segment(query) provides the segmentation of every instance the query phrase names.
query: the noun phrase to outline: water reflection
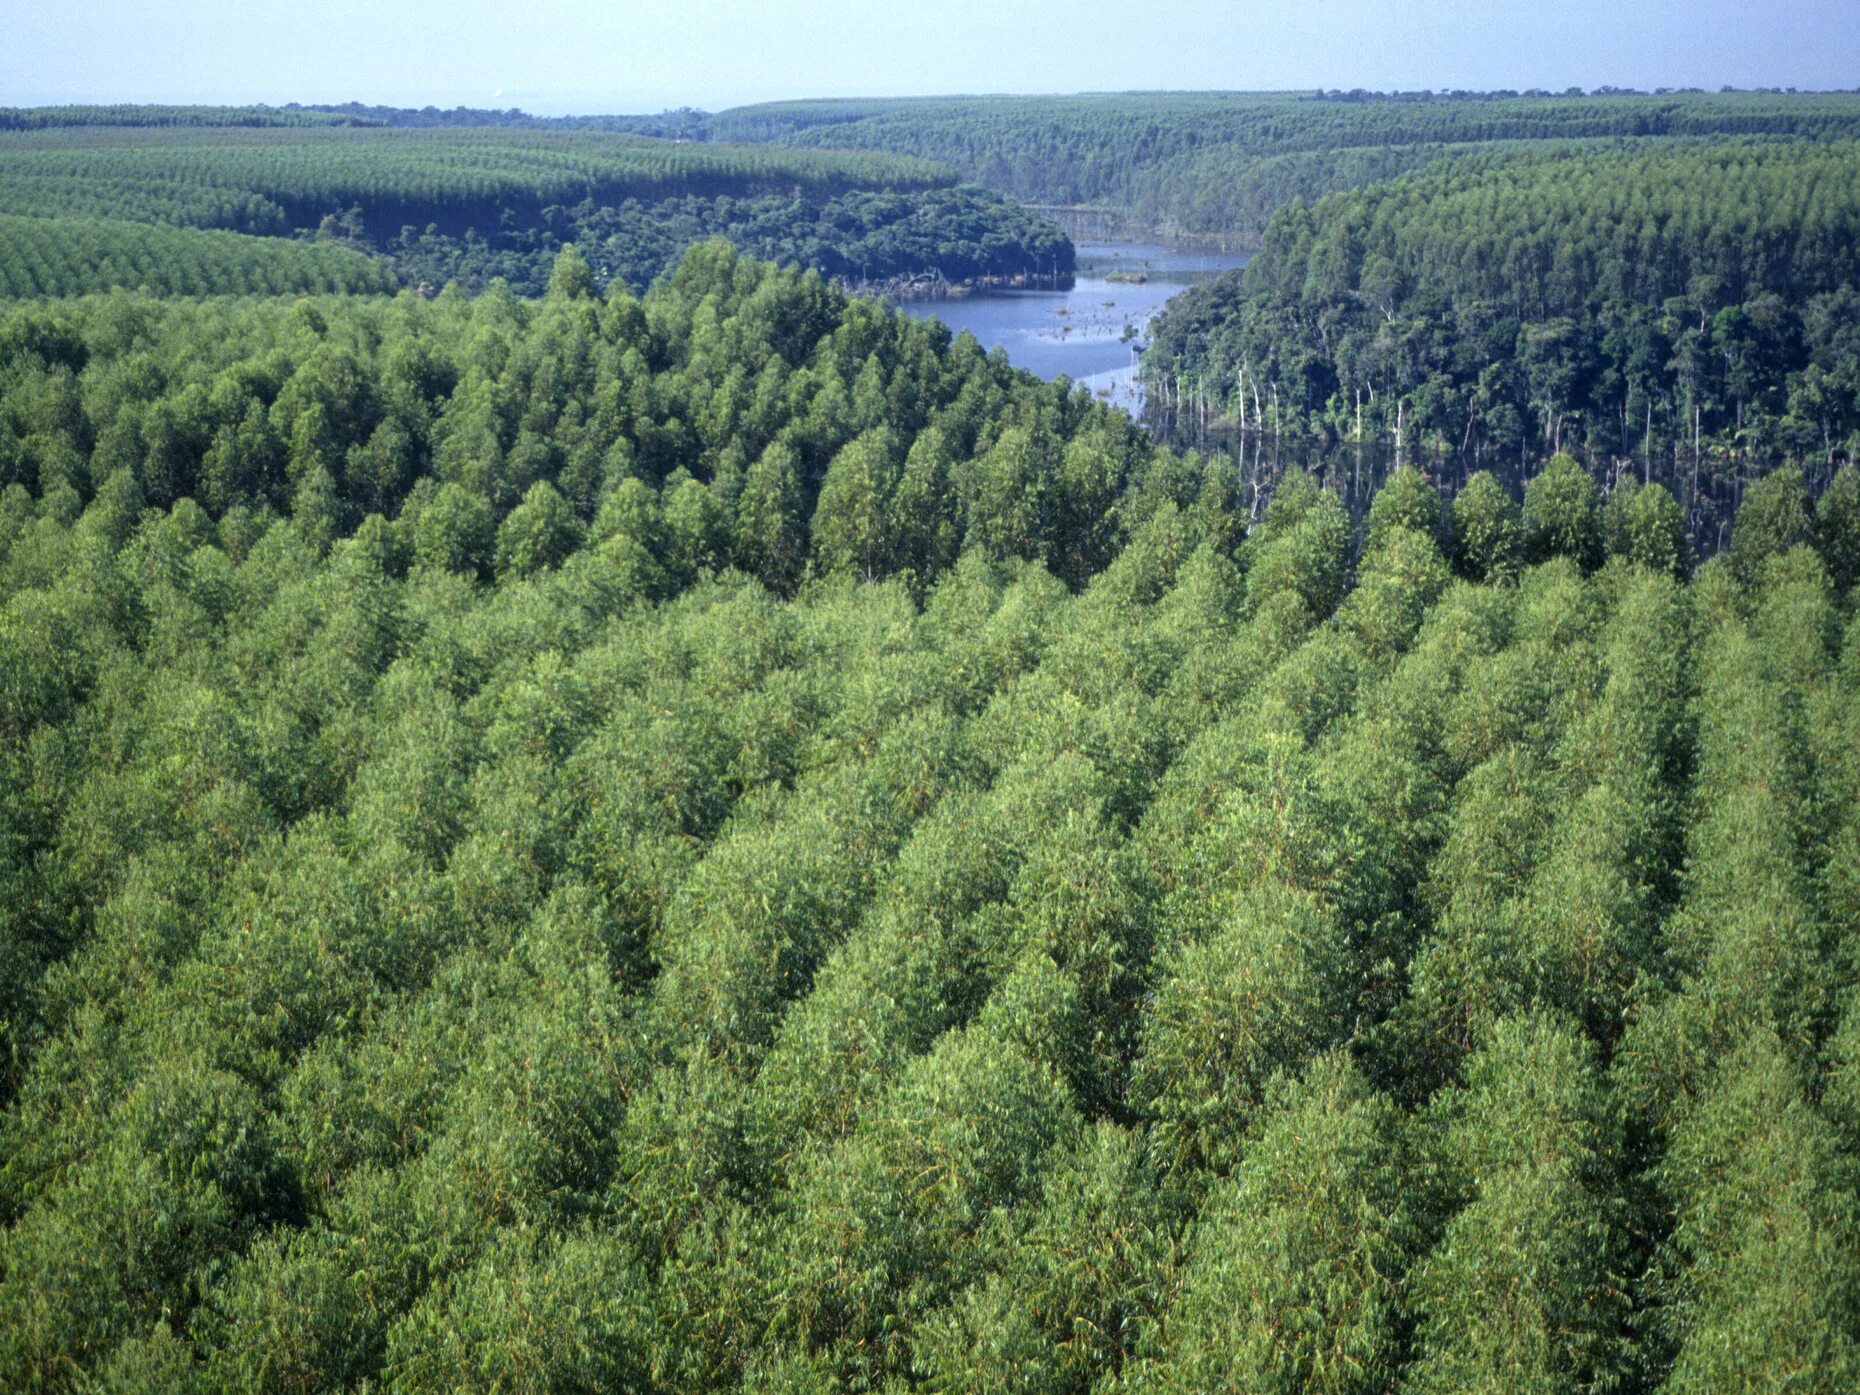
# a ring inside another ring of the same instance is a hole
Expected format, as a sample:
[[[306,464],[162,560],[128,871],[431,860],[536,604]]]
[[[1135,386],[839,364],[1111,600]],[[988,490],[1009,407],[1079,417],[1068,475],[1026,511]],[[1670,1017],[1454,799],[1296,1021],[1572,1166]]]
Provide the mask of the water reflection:
[[[907,314],[942,319],[954,332],[970,331],[986,349],[1002,348],[1012,363],[1051,380],[1063,375],[1087,385],[1096,397],[1140,417],[1145,404],[1136,369],[1136,348],[1146,341],[1151,318],[1179,291],[1218,272],[1245,264],[1247,257],[1150,243],[1095,242],[1078,244],[1078,275],[1069,290],[1005,290],[979,293],[962,298],[904,304]]]
[[[1136,371],[1136,347],[1146,342],[1150,321],[1171,297],[1192,284],[1246,263],[1247,257],[1155,243],[1079,242],[1078,278],[1070,290],[1008,290],[903,306],[910,315],[942,318],[954,331],[971,331],[986,349],[1002,348],[1013,363],[1049,379],[1064,375],[1089,386],[1100,399],[1125,409],[1173,446],[1220,453],[1233,462],[1246,508],[1257,517],[1284,471],[1297,464],[1337,493],[1359,525],[1373,496],[1397,461],[1390,441],[1328,443],[1210,424],[1212,412],[1172,409],[1172,402],[1146,401]],[[1662,483],[1680,503],[1697,556],[1708,557],[1724,547],[1745,484],[1765,471],[1767,463],[1709,452],[1696,462],[1684,451],[1661,459],[1593,455],[1584,459],[1604,494],[1626,477]],[[1449,500],[1477,470],[1488,469],[1521,501],[1527,482],[1543,469],[1548,453],[1525,449],[1406,455]],[[1818,494],[1829,473],[1815,460],[1804,460],[1810,491]]]

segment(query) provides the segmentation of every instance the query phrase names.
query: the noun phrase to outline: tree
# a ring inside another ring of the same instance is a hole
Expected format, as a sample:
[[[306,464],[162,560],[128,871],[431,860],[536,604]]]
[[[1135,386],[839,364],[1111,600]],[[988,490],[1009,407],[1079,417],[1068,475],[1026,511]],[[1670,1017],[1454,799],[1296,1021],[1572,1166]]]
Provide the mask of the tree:
[[[518,1388],[540,1392],[584,1392],[637,1387],[646,1380],[646,1323],[642,1274],[620,1238],[580,1233],[554,1243],[517,1233],[502,1237],[485,1256],[452,1283],[430,1291],[390,1330],[385,1368],[408,1391],[497,1391]]]
[[[1442,506],[1439,493],[1414,466],[1402,466],[1393,472],[1372,499],[1368,516],[1365,547],[1373,551],[1392,528],[1406,528],[1439,541],[1442,530]]]
[[[1341,1038],[1346,1010],[1347,949],[1332,916],[1307,894],[1271,885],[1236,899],[1226,923],[1207,942],[1188,945],[1167,959],[1146,1018],[1141,1053],[1134,1068],[1133,1092],[1153,1118],[1152,1130],[1159,1152],[1173,1170],[1227,1172],[1241,1156],[1241,1136],[1277,1076],[1290,1073]]]
[[[722,503],[711,487],[689,476],[667,480],[663,518],[667,561],[673,574],[683,582],[719,567],[728,555],[731,530]]]
[[[629,539],[657,559],[666,555],[669,546],[665,531],[662,497],[656,490],[636,477],[630,476],[618,482],[602,503],[592,529],[593,540],[603,543],[616,538]]]
[[[944,430],[933,425],[919,433],[912,443],[891,498],[887,528],[901,567],[916,571],[921,582],[930,582],[950,567],[960,547],[951,479],[953,452]]]
[[[1451,573],[1431,534],[1396,525],[1385,527],[1372,551],[1364,556],[1355,589],[1337,610],[1338,622],[1353,636],[1364,655],[1375,661],[1388,661],[1407,648],[1422,624],[1425,613],[1451,579]]]
[[[1179,1297],[1164,1321],[1165,1344],[1151,1379],[1161,1391],[1370,1392],[1388,1388],[1396,1376],[1402,1321],[1400,1281],[1414,1237],[1410,1198],[1415,1192],[1403,1176],[1397,1114],[1339,1054],[1314,1060],[1301,1081],[1281,1083],[1271,1094],[1267,1110],[1249,1132],[1242,1166],[1212,1192],[1191,1234]]]
[[[1148,1324],[1156,1320],[1166,1263],[1169,1211],[1135,1134],[1103,1121],[1090,1129],[1047,1170],[1027,1225],[995,1267],[928,1319],[914,1344],[914,1364],[936,1380],[998,1383],[1001,1388],[1066,1390],[1088,1388],[1123,1369]]]
[[[1511,1019],[1497,1025],[1488,1044],[1468,1065],[1466,1086],[1441,1101],[1449,1120],[1442,1157],[1466,1203],[1447,1223],[1441,1241],[1415,1272],[1411,1286],[1419,1319],[1418,1354],[1407,1381],[1415,1391],[1576,1391],[1607,1387],[1622,1373],[1625,1305],[1623,1236],[1611,1212],[1608,1161],[1615,1150],[1591,1061],[1579,1036],[1546,1019]]]
[[[1294,605],[1305,625],[1321,621],[1334,611],[1344,594],[1350,535],[1348,515],[1334,495],[1300,475],[1296,481],[1288,474],[1268,509],[1264,525],[1246,540],[1248,609],[1262,612],[1277,596]],[[1288,482],[1294,486],[1275,513]]]
[[[1116,500],[1124,482],[1121,445],[1108,433],[1075,437],[1065,448],[1053,485],[1053,555],[1056,574],[1078,587],[1103,568],[1113,554],[1118,522]]]
[[[1801,470],[1792,467],[1775,471],[1749,486],[1736,517],[1729,554],[1732,567],[1747,580],[1754,580],[1764,560],[1814,539],[1815,517]]]
[[[893,441],[888,427],[870,429],[840,450],[833,458],[821,486],[811,526],[816,568],[824,574],[849,573],[872,581],[889,568],[892,541],[888,529],[893,489]]]
[[[1660,1272],[1661,1317],[1678,1349],[1661,1391],[1676,1395],[1707,1391],[1800,1389],[1832,1391],[1851,1387],[1860,1372],[1860,1355],[1853,1336],[1860,1295],[1855,1279],[1857,1244],[1851,1171],[1839,1161],[1831,1131],[1807,1102],[1774,1034],[1760,1027],[1720,1063],[1713,1082],[1676,1129],[1658,1176],[1677,1210],[1677,1224]]]
[[[415,522],[414,553],[419,564],[443,570],[476,575],[488,572],[492,558],[494,519],[489,505],[480,496],[455,483],[445,483],[421,509]]]
[[[585,529],[558,492],[544,480],[532,485],[519,506],[499,526],[496,537],[495,566],[500,578],[521,578],[559,565],[581,542]]]
[[[0,1368],[19,1384],[56,1381],[74,1365],[90,1366],[126,1333],[148,1329],[167,1312],[185,1315],[201,1270],[216,1256],[239,1246],[268,1220],[282,1218],[288,1207],[287,1186],[252,1088],[228,1073],[185,1060],[157,1064],[124,1093],[97,1148],[5,1239],[6,1280],[0,1283]]]
[[[381,422],[365,444],[350,448],[344,470],[344,482],[363,508],[388,513],[399,502],[414,472],[416,456],[416,443],[400,424],[390,419]],[[239,486],[234,479],[226,479],[217,486],[227,498],[237,497]],[[228,460],[224,466],[230,474],[234,468]]]
[[[849,1371],[877,1374],[908,1360],[907,1338],[918,1320],[948,1297],[990,1217],[1036,1196],[1052,1145],[1069,1140],[1078,1127],[1061,1086],[1012,1047],[975,1030],[951,1033],[901,1077],[866,1124],[817,1160],[797,1182],[791,1225],[782,1239],[781,1266],[787,1276],[775,1314],[777,1329],[805,1348],[824,1352]]]
[[[1031,559],[1041,556],[1045,535],[1044,525],[1050,470],[1050,444],[1044,435],[1017,425],[1006,430],[975,466],[974,484],[966,502],[968,539],[980,546],[988,557],[999,560],[1017,557]]]
[[[1860,468],[1850,463],[1837,472],[1824,492],[1817,508],[1816,540],[1836,591],[1847,592],[1860,577]]]
[[[1571,456],[1559,453],[1526,486],[1522,517],[1525,551],[1530,560],[1541,561],[1554,556],[1568,556],[1587,571],[1600,563],[1603,539],[1598,492],[1587,471]]]
[[[1611,493],[1603,513],[1609,553],[1650,569],[1671,575],[1684,575],[1692,550],[1686,536],[1684,512],[1663,485],[1656,483],[1643,486],[1629,478],[1619,482]]]
[[[576,300],[591,298],[595,290],[592,272],[586,260],[575,246],[571,244],[563,247],[557,254],[549,277],[548,294],[551,299]]]
[[[291,510],[292,519],[309,543],[319,551],[326,551],[341,533],[344,521],[343,501],[335,480],[324,466],[317,464],[308,468],[300,477],[292,493]]]
[[[738,508],[736,536],[736,563],[778,594],[787,594],[797,580],[805,554],[805,534],[801,517],[801,493],[798,456],[792,446],[780,440],[769,446],[748,470]]]

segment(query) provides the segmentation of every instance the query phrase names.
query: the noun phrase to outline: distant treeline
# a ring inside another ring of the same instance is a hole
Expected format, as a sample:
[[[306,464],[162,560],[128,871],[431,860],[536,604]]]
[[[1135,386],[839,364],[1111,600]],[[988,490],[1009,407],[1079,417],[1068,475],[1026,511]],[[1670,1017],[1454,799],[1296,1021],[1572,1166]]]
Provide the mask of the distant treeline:
[[[1860,138],[1860,92],[1797,93],[1778,90],[1640,93],[1606,86],[1590,92],[1432,92],[1126,93],[776,102],[709,113],[686,107],[650,115],[539,117],[514,109],[409,109],[359,104],[238,108],[87,107],[0,109],[0,128],[115,125],[252,126],[347,124],[367,127],[636,134],[692,143],[743,143],[888,152],[933,160],[962,178],[1032,204],[1101,207],[1162,233],[1215,234],[1256,245],[1272,211],[1284,204],[1387,178],[1461,150],[1515,142],[1777,137],[1819,139]]]
[[[695,241],[721,234],[761,256],[856,280],[935,272],[952,281],[1071,272],[1073,247],[1056,227],[997,194],[955,187],[948,168],[908,156],[701,144],[583,130],[315,128],[200,126],[74,126],[0,136],[0,295],[69,294],[118,286],[196,293],[264,290],[266,279],[237,267],[265,265],[279,290],[371,286],[395,276],[407,286],[459,280],[473,290],[502,275],[522,294],[541,293],[557,250],[573,241],[589,250],[600,285],[615,277],[640,290]],[[341,258],[392,252],[361,273],[333,274]],[[135,224],[154,225],[140,253],[103,250],[135,235]],[[293,236],[341,246],[344,251],[311,253],[275,242]]]
[[[285,111],[301,110],[351,117],[362,123],[393,127],[436,128],[461,127],[507,127],[537,129],[625,132],[664,138],[695,140],[707,139],[708,113],[687,106],[654,114],[598,114],[549,117],[533,115],[514,108],[503,110],[460,107],[443,109],[431,106],[415,109],[351,103],[340,104],[287,105]]]
[[[54,129],[68,127],[278,127],[380,125],[387,122],[354,114],[297,106],[178,106],[147,104],[111,104],[103,105],[67,105],[26,108],[0,107],[0,131]]]
[[[430,128],[495,127],[623,132],[680,139],[706,139],[709,114],[687,106],[655,114],[597,114],[553,117],[537,116],[517,109],[441,108],[430,105],[416,109],[358,103],[306,104],[293,102],[280,105],[223,106],[138,104],[68,105],[26,108],[0,107],[0,130],[37,130],[64,127],[112,126],[249,127],[343,125],[347,126]]]
[[[949,164],[962,176],[1036,204],[1105,205],[1164,231],[1223,233],[1256,242],[1272,210],[1295,196],[1309,200],[1407,169],[1424,160],[1413,149],[1524,141],[1769,136],[1822,139],[1860,136],[1860,95],[1845,93],[1679,93],[1659,95],[1436,94],[1421,98],[1289,93],[1148,93],[783,102],[733,109],[709,119],[711,138],[910,153]]]
[[[1658,87],[1647,90],[1603,84],[1593,89],[1572,86],[1558,91],[1536,88],[1522,90],[1504,89],[1477,90],[1461,89],[1431,89],[1382,91],[1359,89],[1330,89],[1317,91],[1310,99],[1319,101],[1372,102],[1500,101],[1518,98],[1641,96],[1703,95],[1707,89],[1696,87]],[[1791,87],[1758,87],[1742,89],[1726,85],[1717,89],[1718,94],[1798,95],[1798,89]],[[1860,89],[1832,89],[1836,91],[1852,91]],[[1822,95],[1818,91],[1806,95]]]

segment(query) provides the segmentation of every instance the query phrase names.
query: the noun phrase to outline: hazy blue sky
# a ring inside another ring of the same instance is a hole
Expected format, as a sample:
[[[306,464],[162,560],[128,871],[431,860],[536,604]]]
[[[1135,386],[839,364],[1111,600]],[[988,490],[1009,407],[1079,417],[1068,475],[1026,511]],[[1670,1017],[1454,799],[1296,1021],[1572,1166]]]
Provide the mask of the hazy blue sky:
[[[410,105],[520,106],[538,112],[647,111],[685,103],[711,108],[774,97],[998,91],[1033,92],[1159,88],[1702,86],[1860,86],[1860,0],[1215,0],[1138,0],[1123,4],[1038,0],[514,0],[251,0],[0,0],[0,105],[76,101],[360,101]]]

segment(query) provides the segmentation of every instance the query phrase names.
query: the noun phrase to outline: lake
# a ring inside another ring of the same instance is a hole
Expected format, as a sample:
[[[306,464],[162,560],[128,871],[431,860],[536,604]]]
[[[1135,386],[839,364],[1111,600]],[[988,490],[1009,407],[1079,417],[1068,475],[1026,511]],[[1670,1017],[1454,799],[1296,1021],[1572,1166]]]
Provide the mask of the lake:
[[[1013,364],[1051,380],[1063,375],[1086,384],[1101,399],[1140,417],[1143,401],[1133,345],[1146,343],[1149,321],[1171,297],[1188,286],[1246,262],[1247,257],[1151,243],[1080,242],[1076,278],[1070,290],[1002,290],[937,301],[908,302],[901,307],[913,316],[941,318],[954,332],[971,331],[986,350],[1001,346]],[[1141,282],[1111,277],[1145,277]]]

